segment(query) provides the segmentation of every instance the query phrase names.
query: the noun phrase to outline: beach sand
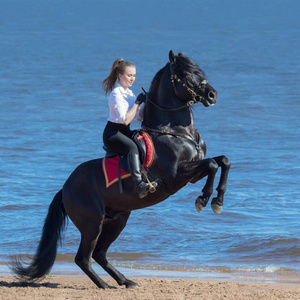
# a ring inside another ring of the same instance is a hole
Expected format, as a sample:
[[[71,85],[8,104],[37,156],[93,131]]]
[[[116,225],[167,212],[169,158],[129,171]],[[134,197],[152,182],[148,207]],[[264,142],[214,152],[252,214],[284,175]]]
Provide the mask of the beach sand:
[[[162,299],[169,300],[192,300],[203,299],[207,300],[228,299],[232,299],[236,300],[243,299],[266,299],[271,300],[279,299],[300,300],[300,286],[295,284],[279,284],[215,281],[180,279],[141,278],[133,279],[139,286],[134,289],[127,289],[124,287],[120,287],[110,278],[104,278],[107,283],[116,287],[116,289],[101,290],[86,277],[80,276],[48,276],[41,281],[36,283],[27,284],[17,281],[13,276],[0,276],[0,299],[10,300],[11,299],[44,299],[54,299],[58,300],[67,299],[86,299],[125,300],[158,300]]]

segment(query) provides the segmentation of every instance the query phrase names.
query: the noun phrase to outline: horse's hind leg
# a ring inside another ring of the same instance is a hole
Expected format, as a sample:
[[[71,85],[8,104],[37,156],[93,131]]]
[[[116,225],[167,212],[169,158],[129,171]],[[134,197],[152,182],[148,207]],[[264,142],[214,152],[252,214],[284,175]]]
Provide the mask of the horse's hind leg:
[[[115,279],[120,286],[124,285],[128,288],[132,288],[138,285],[132,281],[128,279],[115,268],[111,264],[107,259],[106,254],[109,247],[117,238],[126,225],[128,219],[130,215],[130,212],[122,212],[124,213],[117,214],[114,218],[110,219],[106,219],[103,223],[102,231],[99,237],[97,245],[94,251],[92,256],[95,261],[100,264],[103,269]]]
[[[218,192],[217,197],[213,198],[211,204],[212,209],[215,213],[220,214],[222,209],[223,203],[224,194],[225,194],[227,186],[227,180],[229,171],[231,164],[230,160],[225,156],[218,156],[220,157],[215,157],[214,159],[221,168],[221,174],[219,183],[217,188],[216,189]]]
[[[98,218],[93,218],[93,220],[86,218],[80,221],[80,226],[73,221],[79,229],[81,233],[81,241],[75,260],[76,263],[91,280],[100,288],[112,288],[100,278],[91,267],[91,257],[94,250],[97,244],[98,238],[100,234],[104,216]]]

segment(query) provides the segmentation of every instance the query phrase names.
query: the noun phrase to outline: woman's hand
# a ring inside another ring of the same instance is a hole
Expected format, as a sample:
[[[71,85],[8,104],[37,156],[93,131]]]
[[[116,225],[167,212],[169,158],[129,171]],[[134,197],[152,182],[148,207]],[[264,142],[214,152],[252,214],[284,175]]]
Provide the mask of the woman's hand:
[[[140,105],[146,101],[146,94],[144,93],[140,93],[137,97],[135,101],[136,104]]]

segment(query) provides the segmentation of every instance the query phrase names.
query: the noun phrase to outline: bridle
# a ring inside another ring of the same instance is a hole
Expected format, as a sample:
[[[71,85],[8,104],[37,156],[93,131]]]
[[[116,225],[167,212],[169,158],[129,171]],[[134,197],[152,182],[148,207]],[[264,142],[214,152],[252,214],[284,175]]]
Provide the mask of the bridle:
[[[146,95],[146,102],[149,102],[154,106],[159,109],[163,111],[171,112],[180,110],[193,105],[193,104],[201,102],[204,98],[188,87],[185,83],[180,80],[174,72],[172,65],[172,63],[169,64],[171,75],[170,79],[171,79],[176,96],[178,96],[176,90],[175,84],[175,80],[183,85],[193,98],[184,105],[177,108],[164,108],[158,105],[152,101],[149,97],[147,92],[143,89]],[[149,128],[145,126],[140,130],[149,131],[150,131],[162,134],[172,135],[178,137],[178,136],[187,139],[193,143],[194,144],[199,156],[199,160],[203,158],[201,152],[201,147],[200,145],[201,137],[198,133],[198,140],[197,142],[194,138],[187,134],[182,133],[178,133],[167,130],[162,130]],[[207,80],[203,80],[200,84],[198,88],[198,89],[202,89],[203,85],[209,84]],[[195,99],[199,97],[199,100]]]
[[[169,64],[171,75],[171,79],[174,89],[176,95],[178,96],[176,90],[175,84],[175,80],[180,83],[181,83],[183,87],[185,87],[187,91],[191,94],[192,98],[192,100],[188,102],[192,102],[189,106],[193,105],[195,103],[202,102],[203,97],[198,94],[193,90],[188,87],[175,73],[173,69],[172,63]],[[202,88],[203,88],[204,85],[208,84],[208,82],[207,80],[203,80],[198,87],[198,89],[197,91]],[[197,97],[200,100],[196,100]]]
[[[158,105],[151,100],[148,96],[144,89],[143,89],[146,94],[146,101],[151,103],[152,105],[161,110],[170,112],[175,111],[177,111],[191,106],[196,103],[202,102],[203,97],[198,94],[197,95],[198,90],[202,88],[204,85],[208,84],[208,80],[203,80],[198,87],[198,88],[197,92],[196,92],[188,87],[174,72],[172,63],[169,64],[171,76],[170,77],[176,96],[178,97],[178,96],[175,85],[175,81],[181,83],[184,88],[191,94],[192,98],[193,99],[189,101],[184,105],[177,108],[164,108]],[[198,98],[199,100],[196,99]]]

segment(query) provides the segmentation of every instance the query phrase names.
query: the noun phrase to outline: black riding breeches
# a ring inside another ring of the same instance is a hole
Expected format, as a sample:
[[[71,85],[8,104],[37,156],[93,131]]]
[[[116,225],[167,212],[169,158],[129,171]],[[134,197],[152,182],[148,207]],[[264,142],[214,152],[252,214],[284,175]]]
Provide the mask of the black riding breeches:
[[[111,151],[113,151],[124,154],[128,154],[130,152],[135,154],[139,154],[138,149],[138,148],[131,138],[132,134],[132,132],[129,125],[127,127],[127,125],[115,123],[108,121],[103,133],[103,141],[105,146]]]

